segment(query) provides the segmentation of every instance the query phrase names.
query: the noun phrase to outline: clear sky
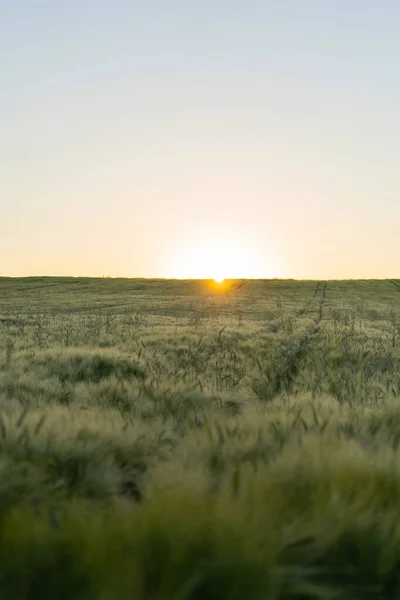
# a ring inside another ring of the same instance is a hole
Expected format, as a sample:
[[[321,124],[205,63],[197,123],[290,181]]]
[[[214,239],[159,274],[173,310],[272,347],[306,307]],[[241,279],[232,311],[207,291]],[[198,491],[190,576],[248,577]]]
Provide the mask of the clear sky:
[[[0,275],[214,276],[213,268],[226,277],[364,278],[400,276],[400,2],[394,0],[89,0],[0,0],[1,91],[0,96]]]

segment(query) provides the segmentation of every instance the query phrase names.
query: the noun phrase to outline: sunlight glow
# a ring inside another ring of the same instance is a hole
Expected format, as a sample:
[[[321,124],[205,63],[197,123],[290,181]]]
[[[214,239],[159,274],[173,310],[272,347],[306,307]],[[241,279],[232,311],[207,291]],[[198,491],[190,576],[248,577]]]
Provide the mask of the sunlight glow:
[[[231,236],[220,234],[204,236],[197,240],[192,239],[186,244],[182,244],[182,249],[176,253],[170,264],[168,276],[184,279],[207,279],[221,285],[225,280],[234,279],[252,279],[270,277],[268,265],[263,265],[257,252],[251,247],[250,243],[231,235]]]

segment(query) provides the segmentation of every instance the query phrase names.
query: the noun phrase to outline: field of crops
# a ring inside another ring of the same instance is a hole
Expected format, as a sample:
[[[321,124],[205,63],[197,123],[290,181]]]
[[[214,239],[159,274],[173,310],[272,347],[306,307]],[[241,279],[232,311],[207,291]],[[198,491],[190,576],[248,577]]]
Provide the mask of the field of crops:
[[[225,600],[375,598],[394,600],[400,597],[400,281],[239,281],[225,282],[54,278],[1,279],[0,285],[0,597],[10,599]]]

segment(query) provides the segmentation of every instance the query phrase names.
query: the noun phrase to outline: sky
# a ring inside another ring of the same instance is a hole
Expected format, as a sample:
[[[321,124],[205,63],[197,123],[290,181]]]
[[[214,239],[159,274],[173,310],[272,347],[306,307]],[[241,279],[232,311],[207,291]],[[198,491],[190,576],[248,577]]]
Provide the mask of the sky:
[[[0,0],[1,91],[0,96],[0,276],[44,275],[155,277],[215,277],[375,278],[400,277],[400,35],[400,3],[396,0],[167,0]]]

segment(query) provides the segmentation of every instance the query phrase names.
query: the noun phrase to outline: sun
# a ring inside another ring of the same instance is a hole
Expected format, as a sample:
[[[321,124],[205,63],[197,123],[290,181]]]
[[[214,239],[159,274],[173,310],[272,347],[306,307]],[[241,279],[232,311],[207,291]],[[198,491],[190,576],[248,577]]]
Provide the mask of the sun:
[[[196,239],[189,240],[181,249],[177,249],[168,270],[168,276],[181,279],[199,279],[212,280],[217,284],[222,285],[226,280],[241,279],[254,279],[268,277],[267,271],[258,254],[250,243],[236,236],[217,233],[213,235],[200,236]]]

